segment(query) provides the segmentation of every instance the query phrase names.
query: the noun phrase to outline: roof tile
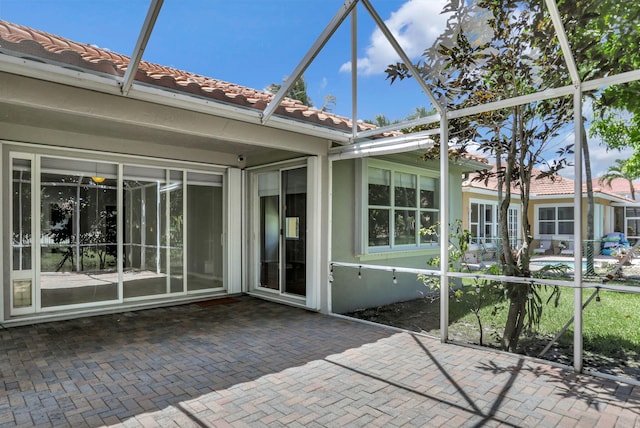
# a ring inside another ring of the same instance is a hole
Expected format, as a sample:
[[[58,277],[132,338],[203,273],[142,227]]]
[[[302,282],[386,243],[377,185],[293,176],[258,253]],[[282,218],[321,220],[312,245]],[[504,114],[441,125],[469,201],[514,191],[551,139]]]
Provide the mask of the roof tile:
[[[75,42],[62,37],[5,21],[0,20],[0,49],[11,51],[15,54],[29,57],[36,60],[48,60],[71,65],[114,76],[123,76],[130,59],[129,57],[91,45]],[[264,110],[275,94],[250,88],[141,60],[135,77],[136,81],[163,87],[169,89],[196,95],[259,110]],[[301,102],[285,97],[275,113],[349,131],[352,125],[351,119],[305,106]],[[374,129],[375,125],[359,122],[357,126],[361,129]]]

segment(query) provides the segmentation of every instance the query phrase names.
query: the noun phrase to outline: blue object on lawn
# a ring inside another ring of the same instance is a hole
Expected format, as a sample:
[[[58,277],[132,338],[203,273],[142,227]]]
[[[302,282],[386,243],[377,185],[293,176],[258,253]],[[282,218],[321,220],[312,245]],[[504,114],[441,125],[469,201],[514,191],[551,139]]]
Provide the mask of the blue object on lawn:
[[[621,248],[629,248],[629,241],[626,239],[624,234],[620,232],[613,232],[604,235],[601,239],[600,249],[602,255],[611,255]]]

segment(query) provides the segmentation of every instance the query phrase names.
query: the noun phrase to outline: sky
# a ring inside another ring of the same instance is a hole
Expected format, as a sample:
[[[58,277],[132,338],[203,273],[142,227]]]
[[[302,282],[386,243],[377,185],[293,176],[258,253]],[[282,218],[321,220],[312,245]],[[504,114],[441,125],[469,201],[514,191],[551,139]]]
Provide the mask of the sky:
[[[165,0],[144,55],[145,60],[262,90],[272,83],[281,83],[295,68],[331,20],[342,8],[345,0]],[[132,52],[150,0],[0,0],[0,18],[128,55]],[[358,27],[358,118],[374,120],[376,114],[384,114],[390,119],[401,119],[412,113],[416,107],[431,107],[429,100],[415,81],[398,82],[391,87],[383,70],[399,58],[380,31],[374,31],[375,24],[364,7],[359,4],[357,17]],[[352,117],[350,18],[347,18],[305,73],[309,94],[316,107],[322,107],[328,94],[337,98],[333,113]],[[446,17],[439,14],[444,0],[372,0],[373,5],[392,31],[397,34],[403,48],[412,59],[417,59],[444,27]]]
[[[165,0],[144,55],[145,60],[253,88],[262,89],[273,83],[281,83],[295,68],[328,24],[342,8],[345,0]],[[149,6],[150,0],[0,0],[0,18],[127,55],[131,55]],[[421,107],[431,108],[430,102],[413,78],[390,85],[383,70],[400,59],[363,6],[357,7],[357,81],[357,118],[372,120],[381,113],[391,120],[402,119]],[[327,96],[335,96],[336,102],[332,112],[352,118],[351,33],[351,19],[347,18],[305,72],[308,94],[316,107],[322,107]],[[445,0],[370,0],[374,7],[411,59],[416,60],[443,30],[447,16],[440,13]],[[624,153],[608,152],[595,141],[590,144],[593,159],[599,159],[594,166],[594,176],[602,175],[615,158],[624,158]],[[572,129],[568,129],[558,141],[573,141]],[[573,171],[567,171],[565,175],[571,177]]]

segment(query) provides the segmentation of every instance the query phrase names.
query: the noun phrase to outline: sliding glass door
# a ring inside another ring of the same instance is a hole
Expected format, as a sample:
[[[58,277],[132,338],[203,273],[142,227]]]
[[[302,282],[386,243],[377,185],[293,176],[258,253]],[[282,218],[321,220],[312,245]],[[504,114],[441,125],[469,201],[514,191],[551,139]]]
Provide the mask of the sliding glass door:
[[[120,303],[128,301],[224,290],[223,175],[172,168],[134,165],[23,153],[11,153],[9,161],[12,176],[10,208],[12,236],[10,252],[10,312],[13,316],[43,311]]]
[[[41,304],[42,308],[118,300],[117,249],[117,166],[112,164],[77,161],[67,159],[42,157],[40,164],[40,183],[39,192],[40,208],[39,241],[40,245],[39,280]]]
[[[307,172],[305,167],[265,172],[256,174],[256,211],[257,220],[255,224],[258,234],[257,250],[259,262],[257,272],[258,287],[286,294],[306,296],[306,251],[307,215],[306,211],[307,201]]]

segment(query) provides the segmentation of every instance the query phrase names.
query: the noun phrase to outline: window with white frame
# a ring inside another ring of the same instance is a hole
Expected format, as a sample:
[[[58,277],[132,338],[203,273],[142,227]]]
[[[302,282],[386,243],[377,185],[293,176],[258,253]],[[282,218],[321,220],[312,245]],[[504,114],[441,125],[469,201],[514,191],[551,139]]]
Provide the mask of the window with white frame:
[[[624,230],[624,232],[627,236],[627,238],[631,237],[634,238],[640,236],[640,207],[625,207],[625,225],[624,229],[616,229],[619,230]]]
[[[414,169],[407,168],[397,164],[369,161],[365,177],[367,192],[367,246],[371,251],[419,248],[437,245],[439,239],[433,234],[427,234],[423,231],[435,225],[439,219],[439,180]]]
[[[538,235],[572,235],[574,232],[574,213],[573,206],[542,206],[538,208]]]
[[[498,236],[498,207],[496,202],[476,201],[478,202],[470,201],[469,224],[469,229],[474,240],[484,243],[497,240]],[[510,206],[507,212],[507,224],[511,246],[513,247],[517,246],[520,221],[519,210],[517,206]]]
[[[491,240],[496,237],[496,204],[488,203],[470,203],[470,230],[472,237],[479,241],[484,242],[487,240]]]

